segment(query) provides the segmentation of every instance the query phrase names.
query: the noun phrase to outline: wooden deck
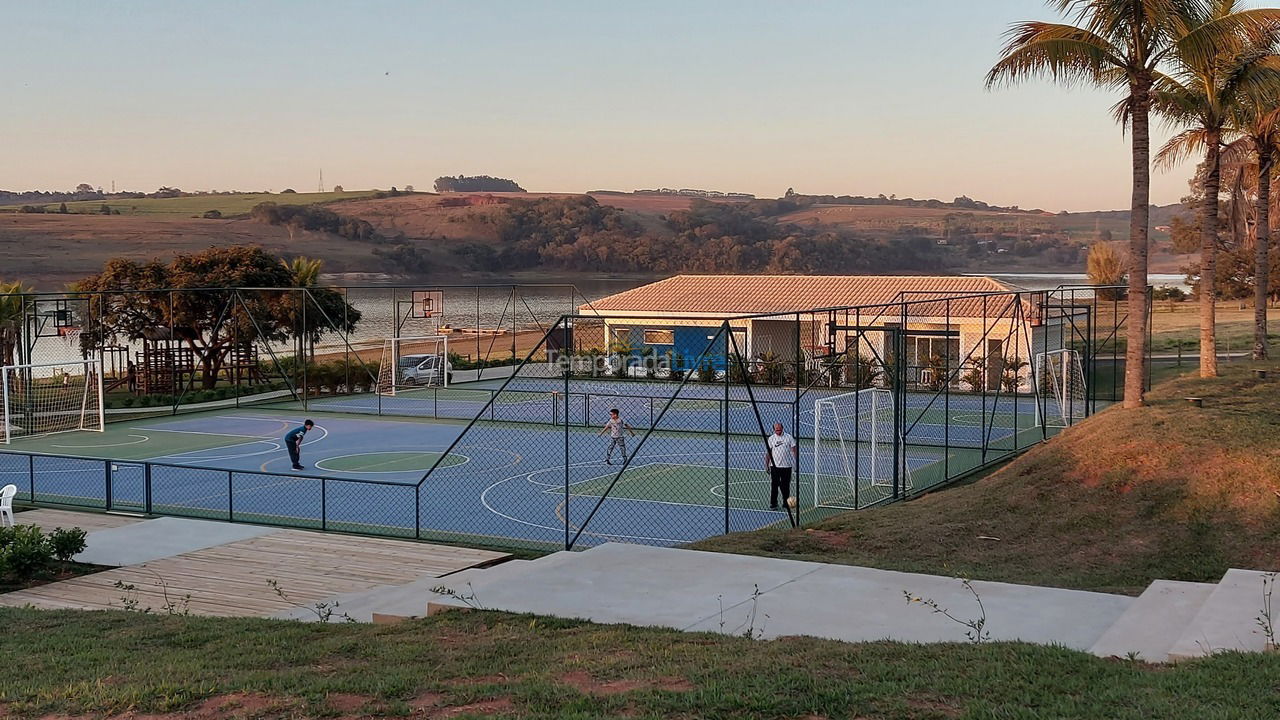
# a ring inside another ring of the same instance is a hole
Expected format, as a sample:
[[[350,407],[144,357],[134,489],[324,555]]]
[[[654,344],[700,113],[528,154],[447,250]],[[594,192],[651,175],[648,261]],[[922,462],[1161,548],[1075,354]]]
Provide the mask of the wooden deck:
[[[96,512],[85,512],[40,508],[15,513],[15,524],[35,525],[47,532],[59,527],[64,528],[79,527],[89,532],[120,527],[143,521],[145,518]]]
[[[308,606],[338,594],[387,585],[401,585],[427,575],[438,577],[468,568],[498,563],[509,556],[503,553],[386,539],[357,537],[293,530],[282,530],[263,536],[7,594],[0,595],[0,606],[33,606],[43,608],[97,609],[121,608],[134,601],[137,607],[163,613],[167,603],[196,615],[225,616],[267,616],[293,607]],[[287,597],[281,597],[267,582],[274,579]],[[130,590],[117,587],[117,583],[135,588]]]

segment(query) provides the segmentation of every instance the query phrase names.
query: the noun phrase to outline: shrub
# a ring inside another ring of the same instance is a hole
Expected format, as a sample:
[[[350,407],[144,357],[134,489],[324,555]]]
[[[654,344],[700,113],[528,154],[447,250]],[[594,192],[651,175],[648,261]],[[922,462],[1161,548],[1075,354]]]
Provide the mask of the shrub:
[[[52,548],[38,526],[17,526],[13,531],[11,538],[0,551],[0,570],[22,582],[49,568],[54,558]]]
[[[86,532],[80,528],[56,528],[48,537],[48,543],[55,558],[60,561],[66,562],[86,548]]]
[[[717,373],[712,361],[705,358],[697,369],[697,378],[699,382],[713,383],[717,381]]]

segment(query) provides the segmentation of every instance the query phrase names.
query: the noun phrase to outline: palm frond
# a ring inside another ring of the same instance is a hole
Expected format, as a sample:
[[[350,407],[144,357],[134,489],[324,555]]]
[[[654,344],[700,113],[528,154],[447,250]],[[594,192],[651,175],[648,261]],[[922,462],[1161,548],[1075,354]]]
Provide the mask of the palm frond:
[[[1202,153],[1208,146],[1208,132],[1201,128],[1190,128],[1175,135],[1166,142],[1154,156],[1154,163],[1159,169],[1166,170],[1171,169],[1192,156]]]
[[[1105,69],[1126,66],[1125,60],[1106,39],[1085,29],[1070,25],[1032,21],[1015,24],[1007,33],[1008,41],[1002,52],[1003,56],[987,75],[986,84],[991,87],[1001,84],[1011,84],[1036,76],[1048,76],[1056,81],[1068,84],[1101,82]]]

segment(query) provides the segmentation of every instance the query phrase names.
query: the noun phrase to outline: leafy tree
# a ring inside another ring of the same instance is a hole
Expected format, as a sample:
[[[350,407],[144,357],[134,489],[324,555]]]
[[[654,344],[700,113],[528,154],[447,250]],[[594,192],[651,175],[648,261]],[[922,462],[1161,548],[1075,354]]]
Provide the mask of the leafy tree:
[[[1099,242],[1090,247],[1086,263],[1086,270],[1090,283],[1097,286],[1119,285],[1124,283],[1127,263],[1121,253],[1111,244]],[[1119,298],[1121,294],[1116,288],[1103,288],[1097,291],[1099,298],[1106,300],[1114,300]]]
[[[1232,47],[1242,30],[1267,26],[1276,12],[1269,9],[1229,13],[1208,24],[1199,23],[1206,3],[1202,0],[1048,0],[1048,5],[1077,23],[1021,22],[1012,26],[1003,57],[987,75],[988,86],[1043,76],[1069,85],[1086,84],[1114,89],[1125,94],[1116,108],[1118,118],[1131,129],[1133,178],[1129,241],[1129,311],[1125,374],[1125,408],[1143,405],[1147,335],[1147,288],[1150,187],[1150,142],[1149,121],[1153,88],[1169,55],[1176,51],[1190,62],[1218,55],[1225,47]]]
[[[254,342],[280,343],[302,332],[314,340],[329,331],[352,332],[361,315],[335,292],[317,287],[311,295],[330,305],[332,323],[318,314],[314,324],[309,317],[306,329],[297,325],[297,294],[285,290],[296,286],[293,274],[275,257],[256,247],[236,246],[209,249],[199,253],[179,255],[168,265],[156,261],[140,262],[120,257],[108,261],[102,272],[78,282],[76,289],[89,294],[101,319],[106,338],[138,340],[159,329],[173,327],[174,336],[191,349],[199,364],[202,387],[212,389],[235,343]],[[262,288],[237,293],[233,288]]]
[[[87,183],[79,183],[76,187],[74,192],[80,194],[90,193],[94,193],[95,191],[94,187]]]
[[[65,202],[60,203],[58,213],[61,214],[68,214],[69,212],[68,208]]]
[[[343,186],[339,185],[335,185],[332,190],[332,192],[336,193],[340,193],[344,192]]]

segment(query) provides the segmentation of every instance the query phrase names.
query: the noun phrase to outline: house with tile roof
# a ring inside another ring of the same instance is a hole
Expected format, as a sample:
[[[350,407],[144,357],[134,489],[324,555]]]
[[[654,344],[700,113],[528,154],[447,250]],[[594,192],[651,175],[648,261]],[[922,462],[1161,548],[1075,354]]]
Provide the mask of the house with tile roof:
[[[892,355],[895,337],[904,349],[909,382],[935,382],[940,359],[944,368],[954,369],[977,357],[997,359],[986,364],[990,389],[995,389],[1006,362],[1030,362],[1035,354],[1063,346],[1061,328],[1046,328],[1039,318],[1042,293],[1033,293],[986,276],[924,276],[678,275],[580,305],[579,315],[599,319],[600,331],[579,333],[578,345],[607,343],[609,352],[622,351],[636,357],[646,353],[680,359],[676,366],[696,366],[695,358],[709,358],[717,369],[724,369],[723,358],[736,354],[752,360],[768,357],[788,364],[799,360],[815,367],[826,357],[857,354],[883,362]],[[720,330],[727,321],[731,331],[728,337]]]

